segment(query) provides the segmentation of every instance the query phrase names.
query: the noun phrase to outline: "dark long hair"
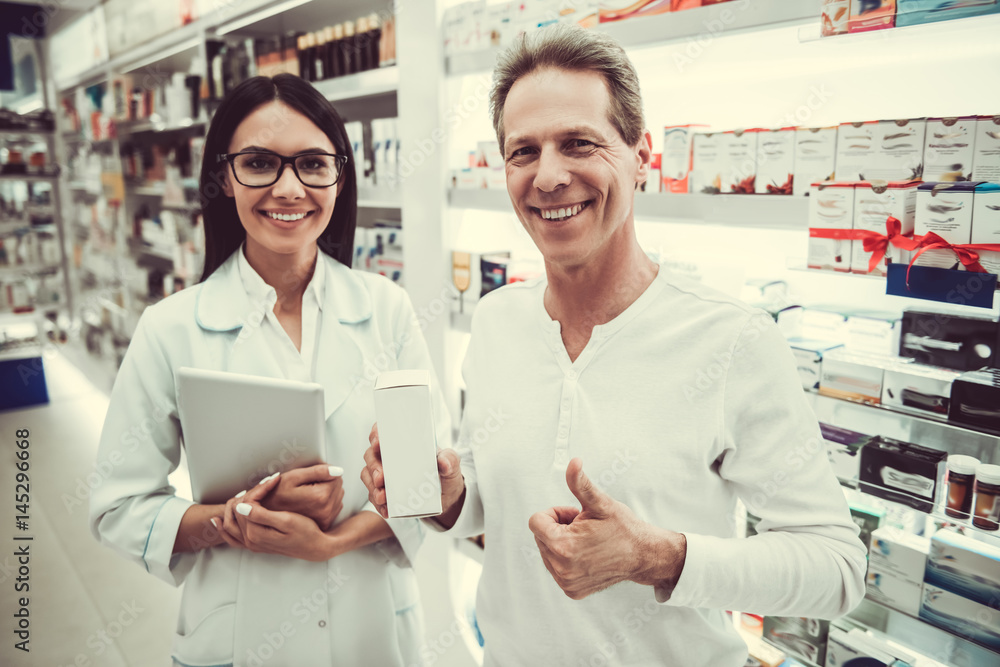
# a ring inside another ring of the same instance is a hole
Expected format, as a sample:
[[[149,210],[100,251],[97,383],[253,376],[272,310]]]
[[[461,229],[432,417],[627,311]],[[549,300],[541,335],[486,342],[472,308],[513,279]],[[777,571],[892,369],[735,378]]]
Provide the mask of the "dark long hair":
[[[294,75],[283,73],[272,77],[259,76],[248,79],[236,86],[221,102],[214,116],[206,138],[199,184],[203,213],[205,237],[205,265],[200,281],[206,280],[246,239],[246,231],[240,221],[234,199],[225,195],[223,187],[227,162],[218,162],[218,155],[228,153],[231,140],[239,124],[259,106],[278,100],[305,116],[327,135],[338,153],[348,157],[342,176],[342,187],[330,220],[317,242],[318,248],[350,268],[352,262],[357,215],[357,188],[354,158],[343,121],[330,102],[309,83]]]

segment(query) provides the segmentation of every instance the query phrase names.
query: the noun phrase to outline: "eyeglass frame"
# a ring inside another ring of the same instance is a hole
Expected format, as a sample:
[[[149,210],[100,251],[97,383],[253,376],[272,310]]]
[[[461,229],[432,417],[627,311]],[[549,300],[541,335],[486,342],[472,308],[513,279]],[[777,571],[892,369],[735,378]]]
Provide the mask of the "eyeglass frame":
[[[258,188],[271,187],[280,180],[286,164],[290,165],[296,177],[304,187],[323,189],[331,187],[338,184],[343,176],[349,158],[345,155],[317,152],[300,153],[292,156],[284,156],[274,152],[255,150],[251,151],[242,151],[235,153],[217,154],[217,163],[225,162],[229,163],[234,177],[239,184],[249,188]],[[242,155],[271,155],[279,158],[281,162],[273,182],[262,185],[248,185],[239,180],[235,170],[235,157]],[[324,156],[333,157],[338,164],[338,174],[334,182],[329,185],[308,185],[302,179],[295,164],[296,159],[307,156]]]

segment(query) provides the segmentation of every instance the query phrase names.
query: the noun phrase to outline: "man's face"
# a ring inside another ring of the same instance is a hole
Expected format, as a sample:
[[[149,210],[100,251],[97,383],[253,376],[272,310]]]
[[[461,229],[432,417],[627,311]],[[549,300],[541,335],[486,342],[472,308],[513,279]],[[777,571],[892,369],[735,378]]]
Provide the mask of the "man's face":
[[[509,92],[504,107],[505,144],[504,148],[507,188],[518,217],[547,262],[567,269],[581,266],[630,241],[635,186],[646,179],[651,151],[649,132],[635,147],[627,146],[608,118],[609,94],[603,77],[597,72],[549,68],[536,71],[516,81]]]

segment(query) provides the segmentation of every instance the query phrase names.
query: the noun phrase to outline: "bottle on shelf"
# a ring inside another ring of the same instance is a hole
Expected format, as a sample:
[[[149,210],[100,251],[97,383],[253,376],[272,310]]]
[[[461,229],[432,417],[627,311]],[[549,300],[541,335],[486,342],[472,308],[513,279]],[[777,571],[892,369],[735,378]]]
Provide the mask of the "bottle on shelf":
[[[312,72],[315,77],[314,81],[321,81],[330,77],[325,64],[326,58],[325,54],[327,49],[325,31],[321,28],[313,33],[315,44],[313,55],[313,68]]]
[[[356,72],[362,72],[372,68],[369,59],[369,41],[370,37],[367,17],[361,17],[356,20],[355,29],[355,47],[354,54],[357,64]]]
[[[367,47],[369,68],[375,69],[381,67],[381,60],[380,56],[381,50],[381,40],[382,32],[377,13],[371,13],[368,18],[368,36]]]
[[[355,26],[354,22],[348,21],[343,23],[344,36],[340,43],[343,68],[343,74],[346,75],[352,74],[357,72],[357,64],[355,38]]]
[[[305,68],[300,73],[301,78],[310,81],[316,81],[315,62],[314,56],[316,48],[315,37],[314,33],[309,32],[303,35],[304,53]]]
[[[334,55],[337,47],[335,39],[334,26],[327,26],[322,30],[324,41],[324,48],[322,52],[323,68],[327,78],[334,78],[339,76],[339,72],[336,68],[336,59]]]

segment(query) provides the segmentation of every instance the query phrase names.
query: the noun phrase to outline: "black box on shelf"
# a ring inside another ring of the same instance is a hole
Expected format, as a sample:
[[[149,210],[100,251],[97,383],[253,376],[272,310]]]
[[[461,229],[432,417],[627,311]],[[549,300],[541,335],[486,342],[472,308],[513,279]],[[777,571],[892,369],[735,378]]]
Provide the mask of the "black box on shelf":
[[[953,381],[948,419],[953,422],[977,428],[984,428],[1000,432],[1000,369],[989,368],[964,373]]]
[[[938,489],[943,481],[947,452],[881,436],[876,436],[862,447],[859,477],[859,487],[861,491],[929,513],[933,511]]]
[[[939,366],[964,371],[995,365],[1000,325],[992,319],[970,317],[907,309],[904,313],[900,342],[899,356],[914,358],[917,362],[933,366]]]

